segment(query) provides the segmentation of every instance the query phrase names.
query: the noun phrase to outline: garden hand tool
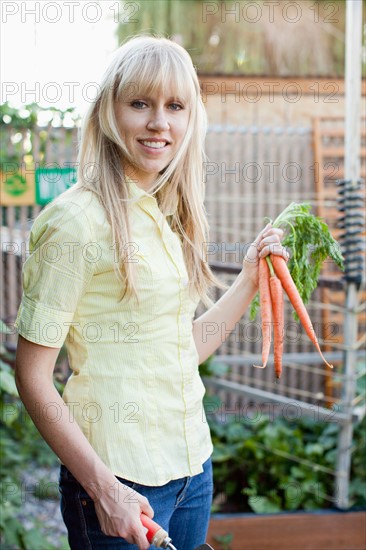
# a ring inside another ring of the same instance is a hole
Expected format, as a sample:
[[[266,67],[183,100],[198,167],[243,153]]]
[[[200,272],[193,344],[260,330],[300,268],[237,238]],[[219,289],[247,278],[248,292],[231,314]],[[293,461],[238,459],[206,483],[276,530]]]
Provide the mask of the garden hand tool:
[[[155,522],[148,517],[144,514],[141,514],[141,520],[144,527],[148,529],[146,536],[149,542],[160,548],[173,550],[177,550],[176,547],[172,544],[172,540],[169,536],[167,532]],[[194,550],[213,550],[211,546],[207,544],[203,544],[198,547]]]

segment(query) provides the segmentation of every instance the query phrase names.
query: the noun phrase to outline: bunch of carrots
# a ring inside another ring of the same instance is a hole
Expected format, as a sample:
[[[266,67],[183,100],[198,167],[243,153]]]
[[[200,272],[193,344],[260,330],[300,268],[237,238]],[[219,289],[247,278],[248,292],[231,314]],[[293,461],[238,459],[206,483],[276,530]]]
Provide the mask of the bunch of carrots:
[[[260,305],[262,321],[262,335],[263,340],[262,349],[262,368],[266,367],[268,360],[271,342],[272,315],[273,317],[274,355],[274,366],[276,378],[279,379],[282,372],[282,362],[284,331],[284,295],[283,290],[285,290],[293,307],[297,314],[308,336],[313,343],[327,366],[333,369],[333,366],[326,361],[322,353],[310,318],[304,304],[292,278],[284,258],[271,254],[270,257],[260,258],[259,269],[259,289]]]
[[[324,221],[310,213],[311,205],[292,203],[271,223],[275,227],[285,226],[290,229],[289,234],[283,239],[283,244],[289,248],[291,253],[288,265],[284,258],[272,254],[259,260],[259,305],[261,313],[262,333],[262,365],[254,365],[260,368],[265,368],[268,361],[272,337],[272,325],[273,327],[274,353],[274,367],[277,380],[281,377],[282,370],[282,361],[284,338],[284,291],[285,291],[307,335],[315,346],[324,362],[330,368],[334,368],[325,359],[321,351],[316,334],[304,302],[308,300],[312,291],[316,288],[319,274],[323,261],[330,256],[342,270],[343,268],[343,259],[338,245],[331,235],[327,226]],[[258,299],[252,310],[252,316],[258,303]]]

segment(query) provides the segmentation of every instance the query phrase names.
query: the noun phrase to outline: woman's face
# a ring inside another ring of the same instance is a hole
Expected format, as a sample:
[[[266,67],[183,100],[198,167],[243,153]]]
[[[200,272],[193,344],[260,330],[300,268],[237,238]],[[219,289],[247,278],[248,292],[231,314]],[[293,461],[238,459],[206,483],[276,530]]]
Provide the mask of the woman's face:
[[[124,160],[124,169],[127,176],[136,181],[139,186],[146,190],[150,187],[160,172],[169,165],[181,145],[187,130],[189,117],[189,105],[181,99],[167,93],[166,95],[136,96],[116,103],[115,112],[120,134],[131,156],[132,162]]]

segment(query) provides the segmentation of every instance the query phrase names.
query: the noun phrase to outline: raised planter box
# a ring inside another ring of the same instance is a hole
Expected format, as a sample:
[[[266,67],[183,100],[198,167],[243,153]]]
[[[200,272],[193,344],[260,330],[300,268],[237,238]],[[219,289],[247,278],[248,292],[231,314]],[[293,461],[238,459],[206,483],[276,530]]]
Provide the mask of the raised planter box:
[[[262,550],[366,550],[366,511],[347,512],[327,511],[322,511],[312,512],[299,512],[261,515],[257,514],[212,514],[207,542],[212,545],[215,550]],[[224,536],[229,534],[233,536],[232,542],[225,548],[214,536]]]

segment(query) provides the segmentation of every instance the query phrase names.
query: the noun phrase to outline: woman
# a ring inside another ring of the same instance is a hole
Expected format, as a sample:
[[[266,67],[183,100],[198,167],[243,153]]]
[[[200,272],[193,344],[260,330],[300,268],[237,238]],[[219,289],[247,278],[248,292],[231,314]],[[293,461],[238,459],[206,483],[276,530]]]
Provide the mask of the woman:
[[[19,333],[16,367],[18,392],[39,430],[61,461],[60,481],[61,507],[72,550],[123,548],[150,548],[141,519],[141,512],[153,518],[168,531],[178,549],[191,550],[205,541],[212,497],[211,440],[202,405],[204,390],[197,367],[222,344],[220,330],[207,339],[205,327],[219,322],[227,335],[245,312],[258,288],[258,258],[271,252],[286,256],[280,242],[283,232],[268,226],[258,235],[243,262],[243,270],[216,305],[209,299],[209,287],[219,284],[208,267],[204,244],[208,238],[202,170],[206,120],[197,77],[189,55],[183,48],[168,39],[142,36],[133,38],[118,49],[84,123],[80,147],[78,183],[46,207],[36,219],[31,232],[30,253],[23,270],[23,296],[16,323]],[[66,340],[71,371],[62,399],[53,385],[52,374],[59,350]],[[201,317],[192,320],[200,298],[208,309]]]

